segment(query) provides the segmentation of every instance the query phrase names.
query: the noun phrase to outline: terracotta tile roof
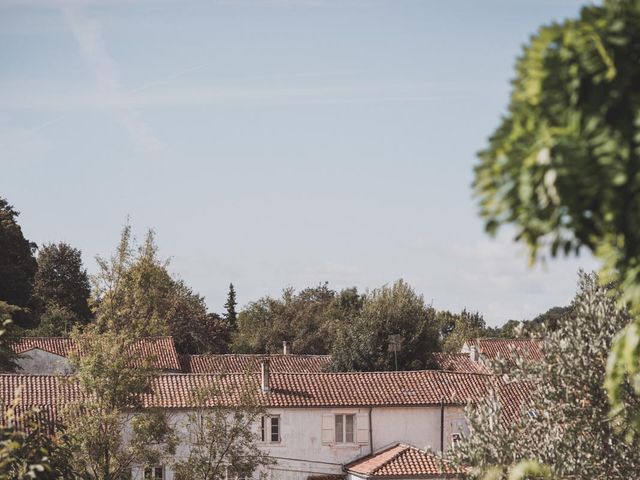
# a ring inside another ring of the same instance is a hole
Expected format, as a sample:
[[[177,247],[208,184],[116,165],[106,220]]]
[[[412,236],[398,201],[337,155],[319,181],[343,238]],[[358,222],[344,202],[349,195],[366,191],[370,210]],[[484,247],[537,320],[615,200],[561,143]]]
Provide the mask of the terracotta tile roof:
[[[446,404],[465,404],[483,397],[496,382],[496,377],[488,375],[433,371],[415,371],[409,372],[331,373],[302,374],[296,373],[270,373],[271,392],[263,393],[260,389],[260,376],[256,374],[251,375],[235,374],[220,375],[212,374],[161,374],[152,382],[151,393],[142,395],[142,404],[147,407],[172,408],[192,408],[198,406],[194,396],[200,389],[213,387],[219,394],[211,397],[205,406],[233,406],[238,404],[244,392],[251,392],[257,402],[266,407],[328,407],[351,406],[418,406],[439,405],[442,399]],[[28,406],[64,405],[80,397],[81,392],[78,386],[68,382],[61,376],[10,374],[1,374],[0,379],[0,397],[5,403],[11,401],[18,386],[22,386],[21,404]]]
[[[509,382],[501,381],[496,388],[497,393],[502,407],[502,414],[501,421],[508,424],[517,421],[524,413],[526,416],[526,411],[523,411],[532,397],[534,387],[531,384],[524,381],[511,381]]]
[[[513,339],[491,338],[479,338],[466,341],[467,345],[476,345],[479,353],[489,359],[494,360],[500,357],[504,359],[520,358],[537,361],[542,359],[542,344],[541,340],[535,339]]]
[[[161,370],[180,371],[181,366],[175,346],[172,337],[147,337],[136,340],[135,347],[135,356],[154,357],[154,366]],[[31,350],[38,349],[67,358],[76,347],[74,339],[64,337],[22,337],[11,346],[16,354],[24,354]]]
[[[439,369],[443,370],[459,372],[482,373],[490,373],[486,367],[480,363],[472,361],[468,353],[453,353],[437,352],[432,354],[434,359],[437,364]]]
[[[345,475],[341,475],[337,474],[336,475],[330,474],[326,474],[328,475],[312,475],[307,477],[307,480],[343,480],[345,479]]]
[[[398,444],[394,446],[377,453],[351,463],[346,466],[348,472],[366,476],[366,478],[410,478],[448,475],[451,479],[464,472],[444,465],[436,455],[405,444]]]
[[[234,354],[226,355],[181,355],[180,359],[183,373],[245,373],[253,371],[259,371],[261,361],[266,355]],[[331,363],[331,355],[321,355],[274,354],[269,355],[271,372],[316,373],[326,371]]]

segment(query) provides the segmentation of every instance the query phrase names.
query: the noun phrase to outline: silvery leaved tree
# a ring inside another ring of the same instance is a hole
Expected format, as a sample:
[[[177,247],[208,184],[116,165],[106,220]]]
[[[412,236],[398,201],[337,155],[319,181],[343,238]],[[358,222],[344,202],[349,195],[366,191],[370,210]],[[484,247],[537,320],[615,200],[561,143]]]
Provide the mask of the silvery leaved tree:
[[[471,466],[470,478],[498,479],[517,478],[592,479],[596,478],[621,479],[635,478],[640,470],[640,442],[637,437],[627,438],[630,417],[640,414],[640,404],[629,383],[624,381],[620,402],[624,407],[618,416],[611,417],[604,381],[608,354],[617,332],[628,325],[632,318],[627,311],[619,308],[611,291],[599,284],[596,276],[581,274],[578,292],[572,304],[572,312],[559,321],[557,330],[546,333],[542,348],[543,361],[529,363],[519,360],[514,367],[512,362],[494,365],[506,383],[500,383],[494,394],[467,412],[470,425],[470,435],[452,452],[455,463]],[[504,401],[508,395],[513,399],[514,392],[519,392],[522,403],[520,411]]]

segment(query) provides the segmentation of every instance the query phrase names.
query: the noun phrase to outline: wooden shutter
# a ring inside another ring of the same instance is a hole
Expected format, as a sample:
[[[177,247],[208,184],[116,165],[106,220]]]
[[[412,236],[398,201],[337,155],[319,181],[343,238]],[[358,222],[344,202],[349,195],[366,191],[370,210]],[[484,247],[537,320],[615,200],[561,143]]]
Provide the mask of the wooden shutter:
[[[332,444],[335,440],[334,422],[335,422],[333,414],[322,414],[322,444]]]
[[[358,444],[365,445],[369,443],[369,421],[368,414],[356,414],[356,425],[357,431],[356,440]]]

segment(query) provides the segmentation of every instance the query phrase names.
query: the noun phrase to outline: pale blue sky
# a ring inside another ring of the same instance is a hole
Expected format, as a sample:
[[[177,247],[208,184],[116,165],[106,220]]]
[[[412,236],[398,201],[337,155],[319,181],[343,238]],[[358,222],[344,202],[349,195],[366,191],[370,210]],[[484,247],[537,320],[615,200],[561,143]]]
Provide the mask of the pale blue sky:
[[[542,23],[575,15],[583,2],[566,0],[96,0],[92,1],[0,0],[0,193],[22,212],[20,220],[26,236],[37,243],[64,240],[81,249],[90,272],[95,269],[94,256],[112,251],[128,214],[139,237],[148,226],[156,230],[162,255],[172,259],[171,270],[204,296],[212,310],[221,311],[229,282],[236,284],[241,305],[265,294],[278,295],[284,286],[304,287],[326,281],[333,287],[373,288],[403,277],[438,308],[480,310],[490,324],[529,317],[571,299],[579,266],[592,270],[596,264],[590,257],[554,262],[546,268],[529,269],[522,248],[512,243],[509,231],[492,241],[484,233],[470,189],[475,153],[484,146],[506,105],[514,60],[526,38]]]

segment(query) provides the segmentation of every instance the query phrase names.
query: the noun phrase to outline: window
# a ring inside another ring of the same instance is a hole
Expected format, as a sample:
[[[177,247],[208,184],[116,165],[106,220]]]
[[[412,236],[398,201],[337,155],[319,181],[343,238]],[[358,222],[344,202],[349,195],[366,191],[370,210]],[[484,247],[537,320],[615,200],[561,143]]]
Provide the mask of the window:
[[[460,433],[454,433],[452,434],[451,445],[452,449],[455,449],[461,441],[462,439],[462,434]]]
[[[263,416],[261,420],[261,440],[266,443],[278,443],[281,441],[280,430],[280,415],[274,415],[272,416]]]
[[[335,414],[335,443],[354,443],[354,434],[355,414]]]
[[[154,467],[146,467],[144,471],[144,480],[164,480],[164,467],[160,466],[156,466]]]

